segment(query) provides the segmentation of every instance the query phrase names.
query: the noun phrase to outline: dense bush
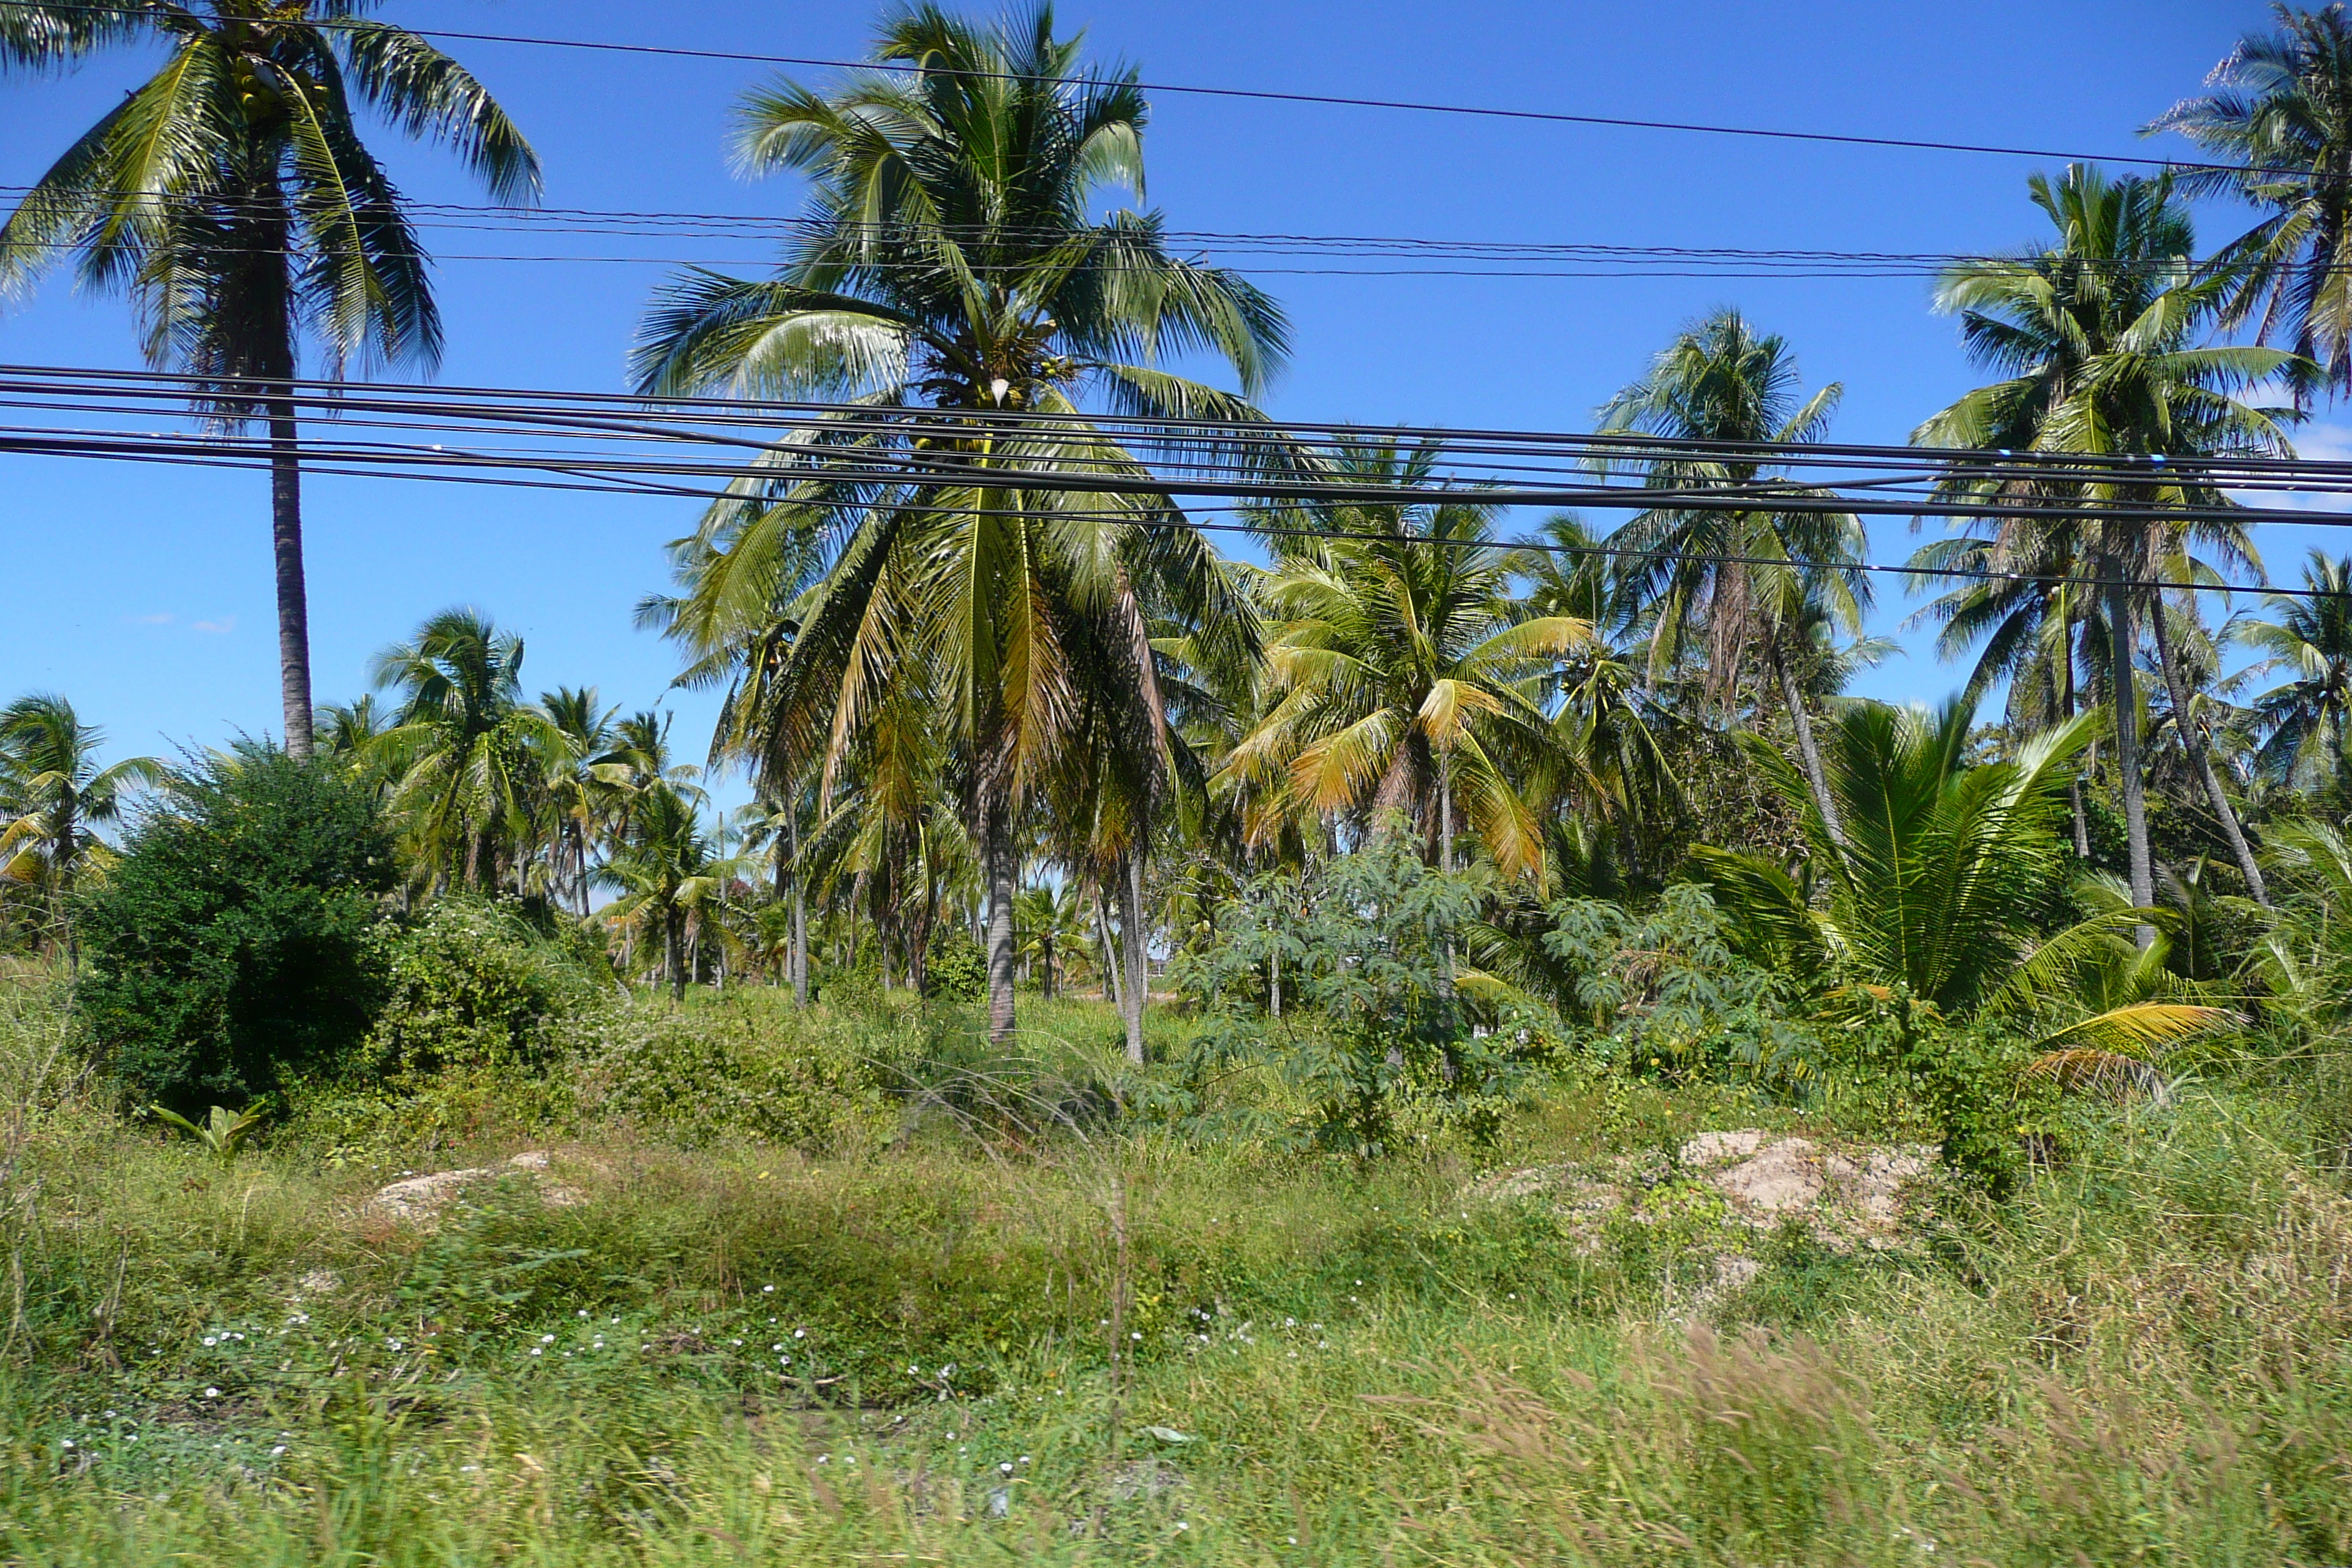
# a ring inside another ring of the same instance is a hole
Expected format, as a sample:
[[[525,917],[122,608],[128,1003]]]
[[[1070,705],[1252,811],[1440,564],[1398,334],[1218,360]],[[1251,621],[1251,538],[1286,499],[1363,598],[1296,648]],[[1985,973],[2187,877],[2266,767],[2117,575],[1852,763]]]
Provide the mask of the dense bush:
[[[126,1097],[194,1112],[215,1101],[238,1106],[276,1089],[288,1075],[336,1065],[367,1033],[383,994],[382,955],[373,935],[394,875],[392,841],[371,794],[324,767],[300,762],[257,742],[194,763],[169,795],[138,822],[112,874],[79,911],[87,966],[77,1002],[105,1071]]]
[[[600,994],[596,974],[557,944],[532,929],[513,910],[465,898],[439,900],[412,926],[382,935],[387,1002],[370,1042],[376,1068],[392,1078],[412,1081],[454,1068],[538,1068],[548,1062],[557,1020],[587,1005]]]
[[[898,1124],[897,1100],[886,1091],[900,1075],[893,1061],[913,1050],[913,1037],[879,1012],[791,1011],[773,992],[688,1011],[613,1005],[572,1021],[566,1049],[583,1114],[607,1117],[685,1145],[706,1145],[730,1135],[820,1153],[866,1146],[887,1136]]]

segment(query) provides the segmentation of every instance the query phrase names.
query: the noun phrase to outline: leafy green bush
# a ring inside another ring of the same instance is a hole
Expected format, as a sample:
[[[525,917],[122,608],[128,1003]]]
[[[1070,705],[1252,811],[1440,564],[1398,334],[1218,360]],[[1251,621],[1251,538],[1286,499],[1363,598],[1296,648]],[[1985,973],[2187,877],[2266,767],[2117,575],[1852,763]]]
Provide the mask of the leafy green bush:
[[[1810,1031],[1789,1018],[1786,985],[1779,977],[1735,955],[1716,903],[1705,887],[1685,884],[1669,888],[1654,908],[1638,914],[1616,903],[1590,900],[1562,900],[1550,909],[1553,929],[1541,939],[1546,952],[1560,969],[1566,994],[1563,1011],[1581,1044],[1603,1064],[1636,1074],[1706,1079],[1738,1073],[1769,1086],[1799,1087],[1814,1072],[1818,1044]]]
[[[1360,849],[1314,869],[1303,879],[1264,878],[1220,910],[1214,938],[1200,951],[1180,956],[1174,976],[1206,1018],[1192,1054],[1194,1078],[1236,1061],[1271,1064],[1312,1108],[1300,1131],[1328,1148],[1369,1160],[1397,1145],[1397,1112],[1415,1095],[1433,1100],[1475,1126],[1490,1124],[1514,1075],[1514,1054],[1496,1039],[1474,1036],[1453,984],[1454,947],[1479,908],[1481,894],[1475,876],[1439,872],[1421,863],[1403,833],[1384,833]],[[1272,975],[1280,964],[1287,1010],[1275,1011]]]
[[[959,925],[952,928],[932,945],[925,979],[926,994],[943,1001],[974,1003],[985,995],[987,987],[986,953],[978,942]]]
[[[673,1142],[703,1147],[730,1135],[816,1152],[862,1147],[886,1138],[897,1123],[897,1109],[884,1084],[898,1076],[887,1064],[909,1044],[898,1020],[880,1015],[828,1008],[800,1015],[765,995],[682,1012],[613,1005],[573,1018],[566,1030],[565,1048],[583,1114],[616,1119]]]
[[[389,995],[371,1041],[378,1068],[397,1079],[415,1080],[455,1068],[541,1068],[550,1059],[555,1022],[595,1001],[599,990],[592,972],[506,907],[454,896],[434,902],[415,923],[383,939]]]
[[[195,1114],[214,1103],[240,1105],[278,1088],[289,1074],[332,1067],[365,1037],[383,993],[382,953],[372,939],[394,874],[392,842],[372,795],[330,770],[250,741],[192,765],[166,800],[138,823],[108,881],[82,902],[79,921],[89,966],[77,990],[77,1002],[103,1067],[124,1096]]]

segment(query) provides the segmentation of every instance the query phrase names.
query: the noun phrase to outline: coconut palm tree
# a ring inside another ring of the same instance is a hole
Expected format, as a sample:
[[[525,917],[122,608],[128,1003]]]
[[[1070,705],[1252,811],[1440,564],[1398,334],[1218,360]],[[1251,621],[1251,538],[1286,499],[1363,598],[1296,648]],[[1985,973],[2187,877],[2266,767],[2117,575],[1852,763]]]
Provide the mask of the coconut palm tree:
[[[987,872],[991,1031],[1001,1041],[1013,1029],[1013,906],[1017,821],[1045,790],[1082,718],[1103,714],[1123,744],[1157,753],[1164,727],[1151,679],[1146,606],[1156,600],[1190,605],[1219,637],[1246,638],[1250,608],[1228,594],[1212,552],[1164,500],[1088,485],[1150,481],[1150,469],[1081,412],[1089,396],[1118,411],[1243,419],[1286,350],[1286,326],[1273,301],[1236,275],[1171,257],[1155,213],[1092,214],[1106,193],[1141,190],[1146,104],[1131,69],[1084,75],[1080,39],[1056,37],[1047,5],[981,27],[924,5],[897,14],[881,27],[873,58],[902,70],[851,73],[828,93],[784,81],[751,95],[738,110],[737,159],[748,172],[803,174],[813,187],[806,228],[775,278],[759,282],[698,271],[667,291],[646,321],[635,365],[644,390],[847,398],[865,406],[775,447],[761,479],[740,489],[782,528],[819,528],[815,586],[795,597],[788,566],[754,614],[795,626],[753,721],[761,770],[789,781],[817,759],[819,796],[908,665],[926,664]],[[1234,370],[1241,396],[1155,368],[1160,352],[1203,353]],[[840,456],[908,474],[897,484],[836,485],[823,471]],[[763,646],[757,619],[715,635],[692,655]],[[1055,477],[1044,491],[998,481],[1003,470]],[[809,552],[778,547],[774,560],[805,562]]]
[[[312,723],[296,406],[289,393],[306,335],[337,374],[348,363],[436,361],[441,334],[425,261],[397,191],[360,135],[362,106],[404,132],[448,146],[502,203],[532,200],[540,184],[536,155],[484,87],[418,34],[359,16],[368,0],[127,0],[105,8],[19,0],[0,29],[0,66],[65,67],[106,45],[161,46],[163,67],[85,132],[35,184],[0,230],[0,289],[20,285],[59,258],[77,254],[85,285],[129,293],[138,304],[149,362],[179,365],[198,383],[198,407],[225,426],[261,419],[268,428],[286,748],[299,757],[311,752]]]
[[[1224,762],[1234,781],[1273,777],[1313,813],[1369,826],[1401,815],[1433,843],[1441,868],[1453,869],[1457,813],[1507,874],[1540,876],[1543,834],[1516,783],[1522,764],[1545,754],[1552,741],[1540,685],[1560,659],[1591,641],[1591,623],[1567,616],[1528,616],[1511,594],[1524,560],[1493,539],[1496,509],[1466,501],[1412,506],[1353,504],[1333,509],[1327,538],[1280,538],[1278,564],[1261,573],[1254,594],[1276,628],[1265,649],[1266,711]],[[1433,445],[1417,447],[1343,447],[1336,468],[1349,482],[1411,487],[1425,483],[1440,455]]]
[[[560,742],[548,757],[548,774],[538,792],[553,819],[552,844],[555,879],[570,889],[577,912],[583,920],[589,912],[590,858],[611,815],[615,789],[598,771],[613,764],[619,734],[614,722],[619,708],[604,708],[595,688],[560,688],[541,695],[540,704]]]
[[[2245,37],[2208,79],[2216,90],[2181,101],[2146,128],[2146,133],[2177,131],[2193,142],[2206,158],[2232,167],[2186,169],[2177,176],[2183,191],[2193,195],[2232,194],[2270,215],[2211,258],[2208,268],[2229,289],[2221,319],[2230,326],[2255,320],[2259,342],[2276,335],[2292,343],[2297,360],[2286,369],[2300,405],[2318,388],[2352,391],[2352,25],[2340,3],[2308,11],[2273,4],[2276,32]]]
[[[404,820],[417,864],[454,882],[488,890],[500,886],[499,863],[513,837],[534,820],[550,761],[563,752],[563,735],[545,712],[523,699],[520,679],[524,641],[471,609],[451,609],[428,618],[412,639],[382,651],[371,664],[377,689],[398,688],[403,700],[393,725],[375,742],[394,777],[391,807]]]
[[[733,879],[736,868],[720,858],[702,824],[697,801],[690,794],[657,779],[644,789],[635,805],[626,836],[595,872],[596,879],[623,894],[604,913],[614,926],[632,932],[649,925],[660,932],[665,976],[674,1000],[682,999],[687,980],[685,952],[689,921],[713,910]]]
[[[2287,453],[2286,410],[2254,407],[2235,395],[2288,366],[2293,355],[2256,346],[2192,346],[2192,336],[2221,310],[2225,284],[2195,269],[2192,227],[2167,177],[2115,179],[2078,163],[2055,184],[2038,174],[2028,182],[2033,200],[2057,229],[2055,240],[2011,258],[1972,260],[1952,267],[1938,283],[1937,309],[1958,315],[1970,357],[2004,378],[1972,392],[1924,423],[1912,437],[1920,446],[2158,456],[2224,452]],[[2262,876],[2195,719],[2167,615],[2153,612],[2158,585],[2212,575],[2191,553],[2203,548],[2230,567],[2259,573],[2259,562],[2242,529],[2222,522],[2174,523],[2145,515],[2149,508],[2226,506],[2226,497],[2157,475],[2037,480],[2026,495],[2012,482],[1962,476],[1944,490],[2021,508],[2112,506],[2126,514],[2073,526],[2103,588],[2118,766],[2128,841],[2130,897],[2138,908],[2153,902],[2134,668],[2139,627],[2149,630],[2192,768],[2253,897],[2267,899]]]
[[[2267,595],[2266,604],[2275,620],[2251,618],[2231,627],[2233,638],[2264,655],[2248,674],[2254,679],[2282,673],[2287,679],[2254,700],[2256,721],[2263,736],[2255,764],[2267,778],[2309,789],[2342,784],[2347,746],[2352,743],[2352,558],[2334,558],[2314,549],[2302,574],[2307,596]]]
[[[137,786],[162,787],[171,776],[161,762],[138,756],[100,768],[98,759],[104,731],[82,722],[68,700],[51,693],[20,697],[0,710],[0,798],[13,816],[0,826],[0,878],[47,889],[53,929],[63,942],[70,965],[79,962],[69,912],[77,879],[91,869],[103,869],[109,852],[92,828],[120,817],[127,791]]]
[[[1799,623],[1818,613],[1849,634],[1858,633],[1868,599],[1867,579],[1857,568],[1867,544],[1857,518],[1834,511],[1705,510],[1669,506],[1639,514],[1612,536],[1612,547],[1633,553],[1620,571],[1653,625],[1650,668],[1654,679],[1696,650],[1704,658],[1706,693],[1718,704],[1733,704],[1752,661],[1770,682],[1790,720],[1804,768],[1834,838],[1841,830],[1821,769],[1811,713],[1801,687]],[[1797,364],[1783,337],[1759,333],[1737,310],[1723,310],[1693,325],[1658,355],[1646,376],[1626,387],[1601,411],[1604,431],[1731,444],[1726,451],[1645,460],[1641,464],[1648,488],[1680,490],[1748,487],[1773,477],[1774,468],[1739,452],[1738,443],[1807,443],[1822,437],[1843,394],[1837,383],[1801,398]]]

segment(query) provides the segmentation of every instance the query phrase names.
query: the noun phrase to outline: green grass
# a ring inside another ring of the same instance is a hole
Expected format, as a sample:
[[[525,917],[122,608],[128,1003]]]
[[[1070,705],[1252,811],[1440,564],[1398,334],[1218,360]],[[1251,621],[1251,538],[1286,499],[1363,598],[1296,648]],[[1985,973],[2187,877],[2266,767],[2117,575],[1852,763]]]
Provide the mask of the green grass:
[[[706,1128],[684,1148],[643,1121],[536,1107],[528,1128],[487,1114],[464,1134],[389,1127],[366,1160],[294,1124],[230,1167],[80,1099],[67,1058],[37,1071],[60,1026],[32,987],[0,1004],[0,1089],[34,1110],[5,1126],[0,1203],[0,1563],[36,1564],[589,1564],[878,1562],[2332,1563],[2352,1551],[2352,1202],[2304,1152],[2311,1124],[2289,1097],[2212,1086],[2086,1121],[2074,1159],[1997,1211],[1948,1190],[1911,1246],[1845,1255],[1791,1235],[1766,1241],[1769,1266],[1738,1295],[1695,1298],[1708,1271],[1705,1227],[1618,1226],[1592,1247],[1542,1199],[1475,1202],[1465,1191],[1490,1165],[1603,1160],[1704,1125],[1756,1124],[1736,1097],[1549,1089],[1486,1152],[1442,1139],[1368,1174],[1265,1149],[1200,1149],[1157,1131],[985,1128],[948,1118],[814,1155]],[[527,1176],[482,1184],[431,1229],[391,1223],[362,1204],[408,1157],[438,1168],[534,1144],[584,1201],[553,1205]],[[1098,1005],[1062,1003],[1032,1053],[1072,1081],[1117,1048],[1116,1022]],[[1107,1321],[1122,1294],[1129,1363],[1115,1382]]]

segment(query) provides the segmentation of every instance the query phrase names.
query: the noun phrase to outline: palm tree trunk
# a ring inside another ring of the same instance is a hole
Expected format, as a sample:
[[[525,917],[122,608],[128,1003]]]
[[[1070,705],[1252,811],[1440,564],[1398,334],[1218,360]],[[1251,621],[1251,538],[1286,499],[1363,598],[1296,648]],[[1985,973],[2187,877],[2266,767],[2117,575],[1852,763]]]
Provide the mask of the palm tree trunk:
[[[2153,905],[2154,896],[2137,733],[2138,716],[2133,660],[2134,646],[2130,609],[2120,561],[2110,555],[2104,563],[2109,623],[2111,678],[2116,710],[2116,759],[2127,837],[2127,876],[2134,906],[2145,909]],[[2151,924],[2137,927],[2137,942],[2143,951],[2152,945],[2157,932]]]
[[[1108,900],[1098,884],[1094,890],[1097,940],[1100,961],[1104,999],[1118,1006],[1124,1017],[1123,990],[1117,956],[1117,950],[1111,935]]]
[[[788,968],[796,1007],[805,1009],[808,1005],[808,956],[805,894],[801,877],[798,854],[797,800],[787,809],[787,860],[778,866],[778,879],[781,883],[789,868],[792,897],[792,921]]]
[[[1767,637],[1767,653],[1792,724],[1807,781],[1826,833],[1833,845],[1842,851],[1846,847],[1843,824],[1827,786],[1825,775],[1809,713],[1792,671],[1780,655],[1777,637]]]
[[[2082,785],[2083,771],[2077,768],[2070,776],[2069,790],[2074,849],[2078,859],[2088,860],[2090,857],[2086,816]],[[2069,626],[2067,636],[2061,637],[2064,658],[2063,702],[2064,720],[2071,721],[2078,713],[2080,703],[2075,675],[2074,641]],[[2063,603],[2072,605],[2071,593]]]
[[[2159,597],[2152,605],[2151,622],[2160,667],[2166,682],[2175,722],[2253,900],[2267,909],[2270,905],[2263,879],[2214,768],[2202,730],[2192,719],[2187,693],[2166,621],[2163,605]]]
[[[989,893],[988,934],[986,959],[990,1034],[992,1046],[1009,1047],[1015,1030],[1014,951],[1014,858],[1010,821],[1010,802],[1000,794],[993,799],[983,797],[981,806],[983,868]]]
[[[1121,881],[1121,909],[1120,913],[1124,977],[1122,1009],[1126,1026],[1127,1053],[1130,1062],[1141,1066],[1145,1058],[1143,1034],[1147,960],[1142,905],[1143,847],[1139,841],[1129,847]]]
[[[291,400],[272,398],[267,405],[270,453],[273,548],[278,621],[278,647],[286,750],[292,756],[307,759],[313,753],[312,706],[303,547],[298,426]]]
[[[674,903],[666,902],[664,908],[665,964],[674,1003],[682,1001],[685,986],[685,975],[679,917]]]
[[[78,941],[72,920],[72,898],[76,844],[79,829],[76,795],[69,770],[60,793],[54,826],[53,919],[68,960],[68,976],[78,976],[79,962]]]

